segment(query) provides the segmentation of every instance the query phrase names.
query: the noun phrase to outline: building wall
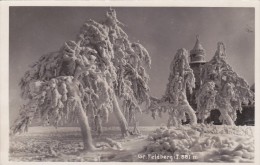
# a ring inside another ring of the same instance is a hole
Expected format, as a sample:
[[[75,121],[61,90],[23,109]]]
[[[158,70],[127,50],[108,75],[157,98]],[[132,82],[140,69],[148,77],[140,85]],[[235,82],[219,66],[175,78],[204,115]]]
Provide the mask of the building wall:
[[[195,96],[197,91],[199,90],[200,86],[200,77],[201,67],[206,63],[204,62],[200,63],[190,63],[190,66],[193,71],[195,79],[195,90],[194,88],[192,93],[189,93],[188,89],[186,92],[188,101],[194,110],[198,109],[197,108],[196,101],[196,96]]]

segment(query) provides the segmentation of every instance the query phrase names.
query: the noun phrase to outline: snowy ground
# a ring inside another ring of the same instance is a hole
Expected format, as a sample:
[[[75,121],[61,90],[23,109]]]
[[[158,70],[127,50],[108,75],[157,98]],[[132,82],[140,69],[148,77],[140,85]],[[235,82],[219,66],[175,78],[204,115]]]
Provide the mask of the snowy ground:
[[[108,137],[122,144],[122,149],[112,148],[106,148],[102,150],[91,152],[82,152],[83,145],[79,128],[75,127],[61,127],[57,129],[50,127],[33,127],[29,128],[29,132],[21,135],[10,137],[10,161],[48,161],[69,162],[73,161],[77,162],[86,161],[145,161],[174,161],[197,162],[253,162],[254,158],[254,127],[244,126],[236,127],[238,126],[212,126],[198,125],[193,127],[187,126],[183,126],[179,128],[174,127],[169,130],[163,127],[141,127],[142,136],[130,136],[123,139],[121,138],[120,131],[116,127],[105,128],[103,135],[103,137]],[[96,144],[101,144],[100,140],[93,135]]]

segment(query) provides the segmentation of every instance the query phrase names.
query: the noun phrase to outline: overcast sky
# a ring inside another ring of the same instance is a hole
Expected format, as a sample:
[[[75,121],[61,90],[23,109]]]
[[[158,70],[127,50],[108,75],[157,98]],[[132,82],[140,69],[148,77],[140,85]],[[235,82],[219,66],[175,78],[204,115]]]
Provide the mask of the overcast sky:
[[[254,8],[180,8],[182,7],[174,8],[170,7],[166,8],[152,8],[144,7],[130,8],[123,7],[121,8],[116,8],[118,19],[125,24],[124,29],[132,42],[140,41],[146,48],[150,54],[152,59],[152,67],[148,72],[150,76],[150,91],[151,95],[159,97],[164,93],[168,79],[170,63],[178,48],[185,48],[190,51],[195,43],[195,36],[199,33],[201,43],[206,51],[206,60],[210,60],[214,55],[218,41],[223,41],[226,47],[228,61],[235,71],[249,82],[250,85],[254,83],[254,53],[255,45],[254,32],[247,32],[247,27],[254,29]],[[23,103],[20,97],[20,91],[18,84],[25,71],[29,69],[28,65],[35,61],[42,55],[51,52],[59,50],[65,41],[74,40],[77,33],[85,20],[90,19],[98,21],[103,20],[105,13],[109,8],[91,7],[10,7],[10,26],[9,30],[10,39],[9,44],[10,86],[10,122],[17,116],[18,107]]]

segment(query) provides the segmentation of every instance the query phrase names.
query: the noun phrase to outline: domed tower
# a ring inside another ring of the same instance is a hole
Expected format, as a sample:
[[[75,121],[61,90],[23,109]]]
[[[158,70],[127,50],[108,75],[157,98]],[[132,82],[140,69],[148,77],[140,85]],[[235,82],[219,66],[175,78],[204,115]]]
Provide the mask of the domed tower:
[[[196,38],[196,42],[193,49],[190,52],[190,66],[193,71],[195,78],[195,89],[193,89],[193,93],[191,94],[187,92],[187,97],[190,104],[195,110],[196,108],[196,101],[195,94],[200,87],[201,83],[200,75],[201,73],[201,67],[206,63],[205,58],[205,54],[206,56],[205,50],[202,46],[199,40],[199,36],[197,34]]]
[[[193,49],[190,52],[190,63],[192,64],[197,63],[201,63],[205,64],[206,63],[205,58],[205,50],[202,46],[199,40],[199,36],[197,34],[196,38],[196,42]]]

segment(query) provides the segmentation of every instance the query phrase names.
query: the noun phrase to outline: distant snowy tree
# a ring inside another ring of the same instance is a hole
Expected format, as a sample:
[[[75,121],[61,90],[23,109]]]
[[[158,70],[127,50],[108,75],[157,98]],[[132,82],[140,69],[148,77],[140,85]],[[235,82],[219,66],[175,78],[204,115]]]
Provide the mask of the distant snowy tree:
[[[254,93],[251,91],[249,86],[247,82],[237,74],[227,62],[226,57],[225,47],[223,43],[219,42],[216,53],[212,60],[208,62],[203,66],[201,75],[202,85],[200,89],[197,94],[196,100],[197,104],[198,118],[204,121],[209,116],[212,109],[217,109],[221,112],[220,118],[223,122],[229,125],[234,125],[234,121],[236,120],[237,116],[237,110],[242,111],[242,104],[248,104],[249,102],[253,102],[254,97]]]
[[[186,94],[186,90],[190,90],[188,91],[192,94],[192,90],[195,86],[195,80],[194,76],[193,71],[190,67],[188,61],[188,53],[186,49],[183,48],[178,50],[170,66],[170,74],[168,79],[169,81],[166,88],[165,95],[161,99],[151,98],[151,105],[149,109],[152,113],[153,119],[158,114],[160,117],[162,114],[162,112],[168,112],[169,116],[168,122],[168,126],[173,125],[178,126],[182,121],[186,121],[186,115],[188,115],[190,120],[190,124],[196,124],[197,120],[195,112],[189,104],[187,100]]]
[[[123,137],[129,133],[128,126],[128,121],[135,119],[136,110],[140,110],[140,105],[144,102],[149,103],[149,98],[148,93],[149,89],[147,85],[149,77],[145,71],[143,64],[151,66],[151,59],[146,49],[140,43],[132,43],[128,40],[128,36],[120,27],[121,23],[117,19],[115,10],[111,9],[107,12],[105,21],[101,23],[89,20],[83,25],[75,41],[66,42],[62,48],[57,52],[47,54],[42,56],[37,62],[32,65],[30,70],[26,72],[20,82],[21,91],[21,95],[26,101],[25,105],[21,107],[20,115],[11,128],[13,134],[27,130],[29,124],[35,116],[38,116],[47,124],[58,126],[62,123],[77,121],[81,129],[85,150],[91,150],[95,148],[92,142],[91,127],[96,130],[98,134],[102,134],[102,123],[107,122],[109,113],[113,111],[119,122]],[[119,103],[120,98],[124,104],[124,113],[120,110]],[[127,121],[124,114],[128,114]]]

